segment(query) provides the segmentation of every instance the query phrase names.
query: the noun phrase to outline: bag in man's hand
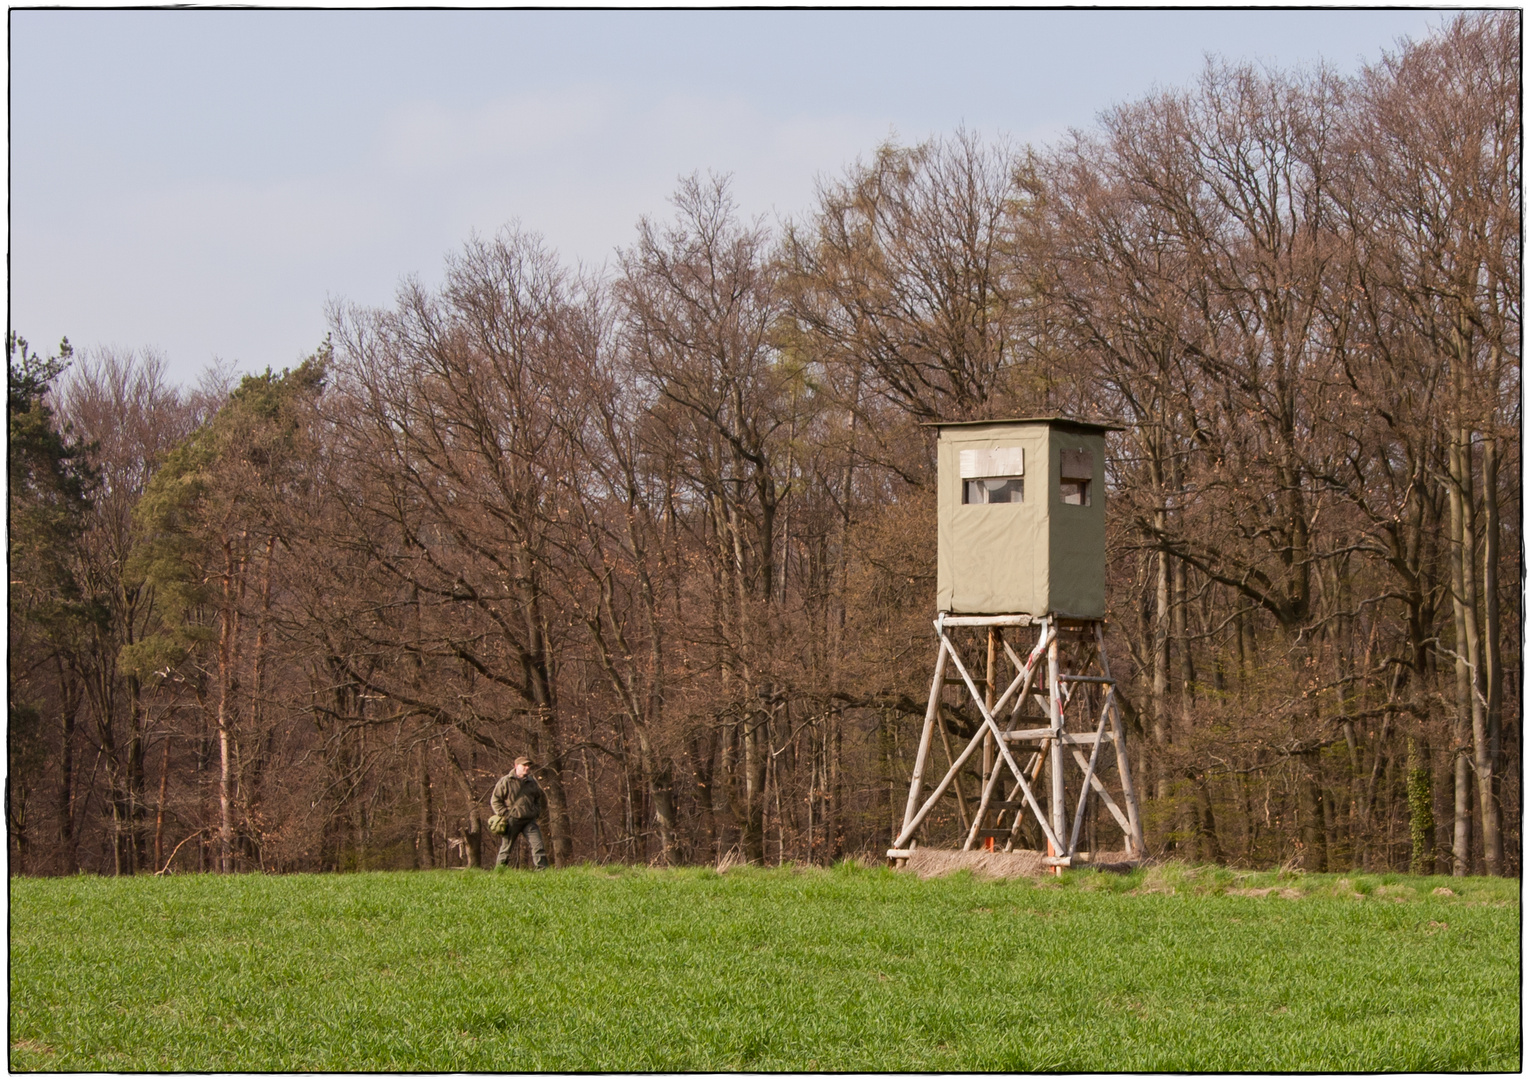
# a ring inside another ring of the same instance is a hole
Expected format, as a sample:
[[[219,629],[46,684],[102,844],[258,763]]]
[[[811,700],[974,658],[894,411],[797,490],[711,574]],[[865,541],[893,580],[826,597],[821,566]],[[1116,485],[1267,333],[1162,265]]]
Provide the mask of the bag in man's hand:
[[[506,834],[508,830],[508,820],[504,815],[498,814],[494,814],[488,820],[487,827],[490,832],[502,836]]]

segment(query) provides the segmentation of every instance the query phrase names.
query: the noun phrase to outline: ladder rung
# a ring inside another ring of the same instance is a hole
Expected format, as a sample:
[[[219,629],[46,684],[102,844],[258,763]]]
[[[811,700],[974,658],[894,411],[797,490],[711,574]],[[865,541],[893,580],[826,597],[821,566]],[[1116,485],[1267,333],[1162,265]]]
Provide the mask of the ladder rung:
[[[1053,738],[1053,731],[1049,727],[1014,731],[1004,733],[1006,741],[1035,741]],[[1073,733],[1064,732],[1060,741],[1065,745],[1091,745],[1097,740],[1094,732]],[[1107,731],[1102,734],[1103,741],[1114,741],[1114,732]]]
[[[1060,682],[1075,682],[1108,684],[1113,685],[1115,681],[1113,678],[1098,676],[1087,676],[1060,674],[1058,678]]]

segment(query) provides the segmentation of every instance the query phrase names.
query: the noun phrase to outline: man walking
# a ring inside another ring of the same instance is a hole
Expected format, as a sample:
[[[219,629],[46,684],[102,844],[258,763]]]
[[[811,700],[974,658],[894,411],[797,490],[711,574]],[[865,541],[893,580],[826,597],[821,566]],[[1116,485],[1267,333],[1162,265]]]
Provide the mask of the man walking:
[[[522,756],[515,759],[513,771],[500,779],[493,789],[490,800],[493,813],[502,817],[507,823],[496,861],[496,869],[507,866],[515,839],[524,832],[536,871],[546,869],[548,862],[544,841],[537,820],[547,805],[545,795],[531,771],[532,762],[529,757]]]

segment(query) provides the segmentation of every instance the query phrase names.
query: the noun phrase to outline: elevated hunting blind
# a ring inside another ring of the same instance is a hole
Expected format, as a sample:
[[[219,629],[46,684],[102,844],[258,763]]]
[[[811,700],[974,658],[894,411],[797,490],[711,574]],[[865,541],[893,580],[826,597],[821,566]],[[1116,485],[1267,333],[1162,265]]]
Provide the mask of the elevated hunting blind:
[[[1096,806],[1104,805],[1124,836],[1123,862],[1141,857],[1142,838],[1119,710],[1105,648],[1105,434],[1121,427],[1061,417],[938,423],[938,472],[937,659],[902,827],[887,855],[896,862],[908,859],[919,835],[959,828],[963,849],[1025,846],[1045,849],[1044,863],[1057,868],[1096,860]],[[948,765],[942,780],[926,795],[925,778],[937,731]],[[1071,759],[1078,768],[1074,813],[1069,816],[1067,763]],[[984,662],[964,663],[963,649],[985,641]],[[949,689],[969,701],[946,701]],[[952,738],[969,740],[958,753]],[[1113,748],[1109,760],[1100,753],[1106,743]]]
[[[1105,542],[1104,435],[1120,427],[1054,417],[1048,418],[938,424],[938,531],[937,610],[953,613],[1056,615],[1092,619],[1104,617]]]

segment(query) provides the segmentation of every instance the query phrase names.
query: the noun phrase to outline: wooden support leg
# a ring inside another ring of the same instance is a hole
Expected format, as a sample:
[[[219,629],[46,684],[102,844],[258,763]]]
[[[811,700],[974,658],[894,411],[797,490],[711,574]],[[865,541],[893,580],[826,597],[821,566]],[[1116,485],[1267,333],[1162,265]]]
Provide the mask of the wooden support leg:
[[[990,714],[994,712],[997,640],[999,630],[991,625],[986,632],[986,658],[984,694],[984,705]],[[996,760],[994,739],[991,732],[985,732],[983,754],[983,776],[985,792],[991,789],[991,779],[996,773]],[[985,815],[979,814],[980,822]],[[991,850],[991,843],[987,845]]]
[[[940,704],[947,652],[943,643],[939,648],[929,697],[924,725],[916,757],[902,826],[906,830],[914,817],[923,783],[923,774],[928,758],[933,730]]]
[[[1063,745],[1060,737],[1054,737],[1052,741],[1050,758],[1051,802],[1051,836],[1060,840],[1066,829],[1066,817],[1063,766]],[[1050,726],[1056,735],[1060,736],[1063,728],[1062,700],[1059,665],[1059,642],[1057,636],[1053,636],[1048,645],[1048,703]],[[1058,857],[1062,851],[1052,850],[1048,853]],[[1054,868],[1059,874],[1061,868]]]

